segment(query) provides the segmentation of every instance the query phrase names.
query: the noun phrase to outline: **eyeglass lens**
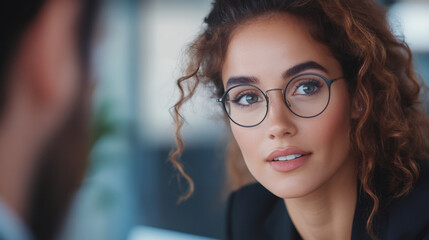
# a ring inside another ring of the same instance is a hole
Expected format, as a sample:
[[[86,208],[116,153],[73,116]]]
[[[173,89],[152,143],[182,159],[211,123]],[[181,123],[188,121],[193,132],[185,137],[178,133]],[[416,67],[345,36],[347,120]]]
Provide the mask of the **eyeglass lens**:
[[[329,101],[330,94],[328,85],[325,79],[320,76],[311,74],[303,74],[292,79],[287,85],[284,91],[284,97],[288,107],[294,114],[303,117],[312,117],[317,115],[324,111]],[[268,105],[266,95],[258,88],[252,85],[243,84],[232,87],[226,92],[224,104],[225,110],[232,121],[243,126],[253,126],[258,124],[264,120],[268,110]]]

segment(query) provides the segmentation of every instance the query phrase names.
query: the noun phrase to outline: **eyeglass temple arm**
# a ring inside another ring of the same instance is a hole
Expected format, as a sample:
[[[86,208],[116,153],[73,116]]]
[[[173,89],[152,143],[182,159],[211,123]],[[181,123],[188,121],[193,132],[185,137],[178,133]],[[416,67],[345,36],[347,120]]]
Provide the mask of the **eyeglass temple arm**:
[[[338,80],[343,79],[344,79],[343,75],[342,77],[340,77],[328,80],[329,85]]]

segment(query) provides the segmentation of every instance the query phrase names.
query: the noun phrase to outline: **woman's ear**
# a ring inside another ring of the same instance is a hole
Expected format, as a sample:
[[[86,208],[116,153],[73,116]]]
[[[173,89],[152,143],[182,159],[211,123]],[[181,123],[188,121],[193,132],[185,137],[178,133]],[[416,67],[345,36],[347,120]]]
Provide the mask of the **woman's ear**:
[[[351,118],[353,119],[357,119],[361,117],[364,112],[364,105],[362,101],[361,101],[356,97],[354,97],[352,101],[351,108]]]

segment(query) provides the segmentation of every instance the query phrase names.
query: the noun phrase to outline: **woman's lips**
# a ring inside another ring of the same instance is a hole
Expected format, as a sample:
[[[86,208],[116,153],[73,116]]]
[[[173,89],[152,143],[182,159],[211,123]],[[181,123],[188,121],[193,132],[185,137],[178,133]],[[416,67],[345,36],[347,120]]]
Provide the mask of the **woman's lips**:
[[[291,171],[298,168],[306,163],[312,153],[310,152],[304,151],[300,149],[295,147],[290,147],[292,148],[287,148],[283,150],[278,150],[271,153],[266,159],[266,160],[276,171],[285,172]]]
[[[278,150],[271,153],[266,159],[268,161],[273,161],[277,160],[284,161],[290,161],[294,159],[298,158],[301,156],[303,156],[311,154],[311,152],[304,151],[300,149],[295,147],[290,147],[292,148],[287,148],[283,150]]]

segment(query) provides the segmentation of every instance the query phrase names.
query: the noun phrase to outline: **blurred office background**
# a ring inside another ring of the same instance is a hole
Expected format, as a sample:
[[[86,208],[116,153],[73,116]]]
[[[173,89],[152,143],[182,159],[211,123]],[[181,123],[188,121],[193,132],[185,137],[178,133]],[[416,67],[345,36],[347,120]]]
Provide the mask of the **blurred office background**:
[[[105,0],[101,14],[97,41],[93,52],[94,76],[97,82],[94,101],[94,138],[88,171],[82,187],[76,196],[70,217],[64,230],[63,240],[98,240],[138,239],[142,225],[156,228],[146,229],[146,233],[158,229],[173,230],[167,239],[190,239],[190,235],[180,235],[175,231],[218,239],[223,237],[225,204],[229,189],[225,182],[224,156],[226,135],[225,126],[221,120],[222,113],[210,94],[200,89],[197,98],[187,105],[185,113],[187,120],[184,130],[186,149],[182,157],[186,170],[195,182],[195,193],[190,199],[179,204],[178,199],[187,189],[186,181],[180,178],[167,159],[174,144],[173,126],[170,111],[178,96],[174,81],[180,76],[183,53],[187,45],[199,33],[204,16],[209,12],[211,0]],[[424,1],[386,1],[382,4],[389,6],[389,18],[396,33],[404,36],[414,53],[417,70],[428,84],[429,73],[429,3]]]

